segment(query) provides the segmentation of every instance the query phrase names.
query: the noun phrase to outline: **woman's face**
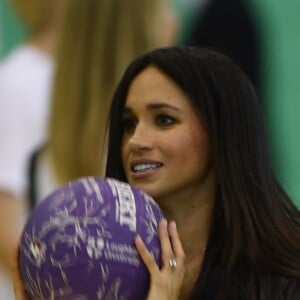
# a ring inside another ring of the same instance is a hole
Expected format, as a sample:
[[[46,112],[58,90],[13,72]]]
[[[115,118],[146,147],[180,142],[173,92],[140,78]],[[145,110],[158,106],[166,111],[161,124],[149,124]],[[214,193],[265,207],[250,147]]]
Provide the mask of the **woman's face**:
[[[210,143],[208,136],[202,125],[196,112],[191,105],[188,96],[167,76],[154,66],[149,66],[136,77],[129,88],[123,114],[123,128],[124,132],[121,149],[123,165],[128,182],[142,189],[159,202],[160,199],[182,195],[183,197],[200,192],[207,180],[211,180],[212,166],[212,159]]]

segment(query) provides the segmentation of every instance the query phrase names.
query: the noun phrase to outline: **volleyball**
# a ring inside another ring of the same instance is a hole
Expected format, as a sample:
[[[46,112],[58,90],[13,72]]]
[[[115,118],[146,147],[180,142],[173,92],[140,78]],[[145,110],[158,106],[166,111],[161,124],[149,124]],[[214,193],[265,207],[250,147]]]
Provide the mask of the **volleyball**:
[[[28,218],[23,231],[20,244],[20,272],[26,289],[31,299],[92,300],[105,299],[145,299],[149,288],[150,281],[149,274],[136,249],[134,242],[134,237],[139,234],[160,267],[161,265],[161,249],[157,230],[159,222],[163,216],[162,212],[152,198],[139,189],[123,182],[110,178],[85,177],[71,182],[56,190],[38,204]]]

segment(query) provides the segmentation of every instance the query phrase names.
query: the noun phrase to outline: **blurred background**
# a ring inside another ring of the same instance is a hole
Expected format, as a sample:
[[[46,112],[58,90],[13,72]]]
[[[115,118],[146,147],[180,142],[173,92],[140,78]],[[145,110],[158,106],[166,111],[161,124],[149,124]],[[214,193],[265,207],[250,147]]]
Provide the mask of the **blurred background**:
[[[295,202],[300,206],[300,157],[299,153],[300,145],[300,139],[299,135],[300,125],[300,24],[299,16],[300,6],[299,0],[292,0],[283,2],[279,0],[246,0],[245,2],[253,23],[258,44],[257,48],[259,64],[258,68],[259,84],[258,88],[264,111],[270,140],[275,169],[281,182]],[[26,37],[27,31],[26,27],[11,8],[10,0],[0,0],[0,59],[4,58],[12,48],[23,41]],[[186,43],[200,14],[201,10],[203,15],[210,0],[174,0],[174,4],[182,23],[178,43]],[[228,0],[222,0],[223,6],[227,5]]]

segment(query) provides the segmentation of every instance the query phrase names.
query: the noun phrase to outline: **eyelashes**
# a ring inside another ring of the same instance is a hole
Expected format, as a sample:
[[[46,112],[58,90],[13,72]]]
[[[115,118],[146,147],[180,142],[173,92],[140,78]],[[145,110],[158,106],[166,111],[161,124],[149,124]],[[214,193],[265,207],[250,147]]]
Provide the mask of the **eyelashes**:
[[[162,128],[168,128],[177,123],[178,121],[177,119],[172,116],[165,114],[159,114],[155,115],[151,121],[151,122],[155,127]],[[123,132],[127,133],[130,132],[134,131],[135,129],[138,125],[139,121],[136,117],[132,116],[128,116],[130,117],[124,117],[122,121],[122,126]]]
[[[132,117],[125,117],[127,118],[123,118],[122,122],[122,126],[123,132],[132,132],[136,127],[138,123],[137,119]]]
[[[164,114],[158,114],[155,119],[155,123],[159,126],[164,127],[168,127],[172,125],[177,121],[174,117]]]

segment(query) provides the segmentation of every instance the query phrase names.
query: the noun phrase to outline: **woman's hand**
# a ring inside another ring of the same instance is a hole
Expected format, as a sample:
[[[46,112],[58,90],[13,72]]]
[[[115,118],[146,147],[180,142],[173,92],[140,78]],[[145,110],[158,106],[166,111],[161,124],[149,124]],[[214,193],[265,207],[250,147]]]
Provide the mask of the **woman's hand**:
[[[161,244],[162,256],[162,267],[160,270],[152,255],[148,250],[139,235],[136,237],[135,242],[137,249],[150,274],[150,278],[151,282],[147,300],[172,300],[179,299],[180,292],[184,276],[185,268],[184,262],[185,260],[185,256],[177,230],[175,222],[171,221],[168,226],[166,219],[163,219],[159,225],[159,235]]]
[[[19,266],[19,246],[17,246],[15,247],[14,256],[12,260],[12,275],[13,283],[15,298],[17,300],[31,300],[26,292],[25,287],[21,278],[21,276]]]

